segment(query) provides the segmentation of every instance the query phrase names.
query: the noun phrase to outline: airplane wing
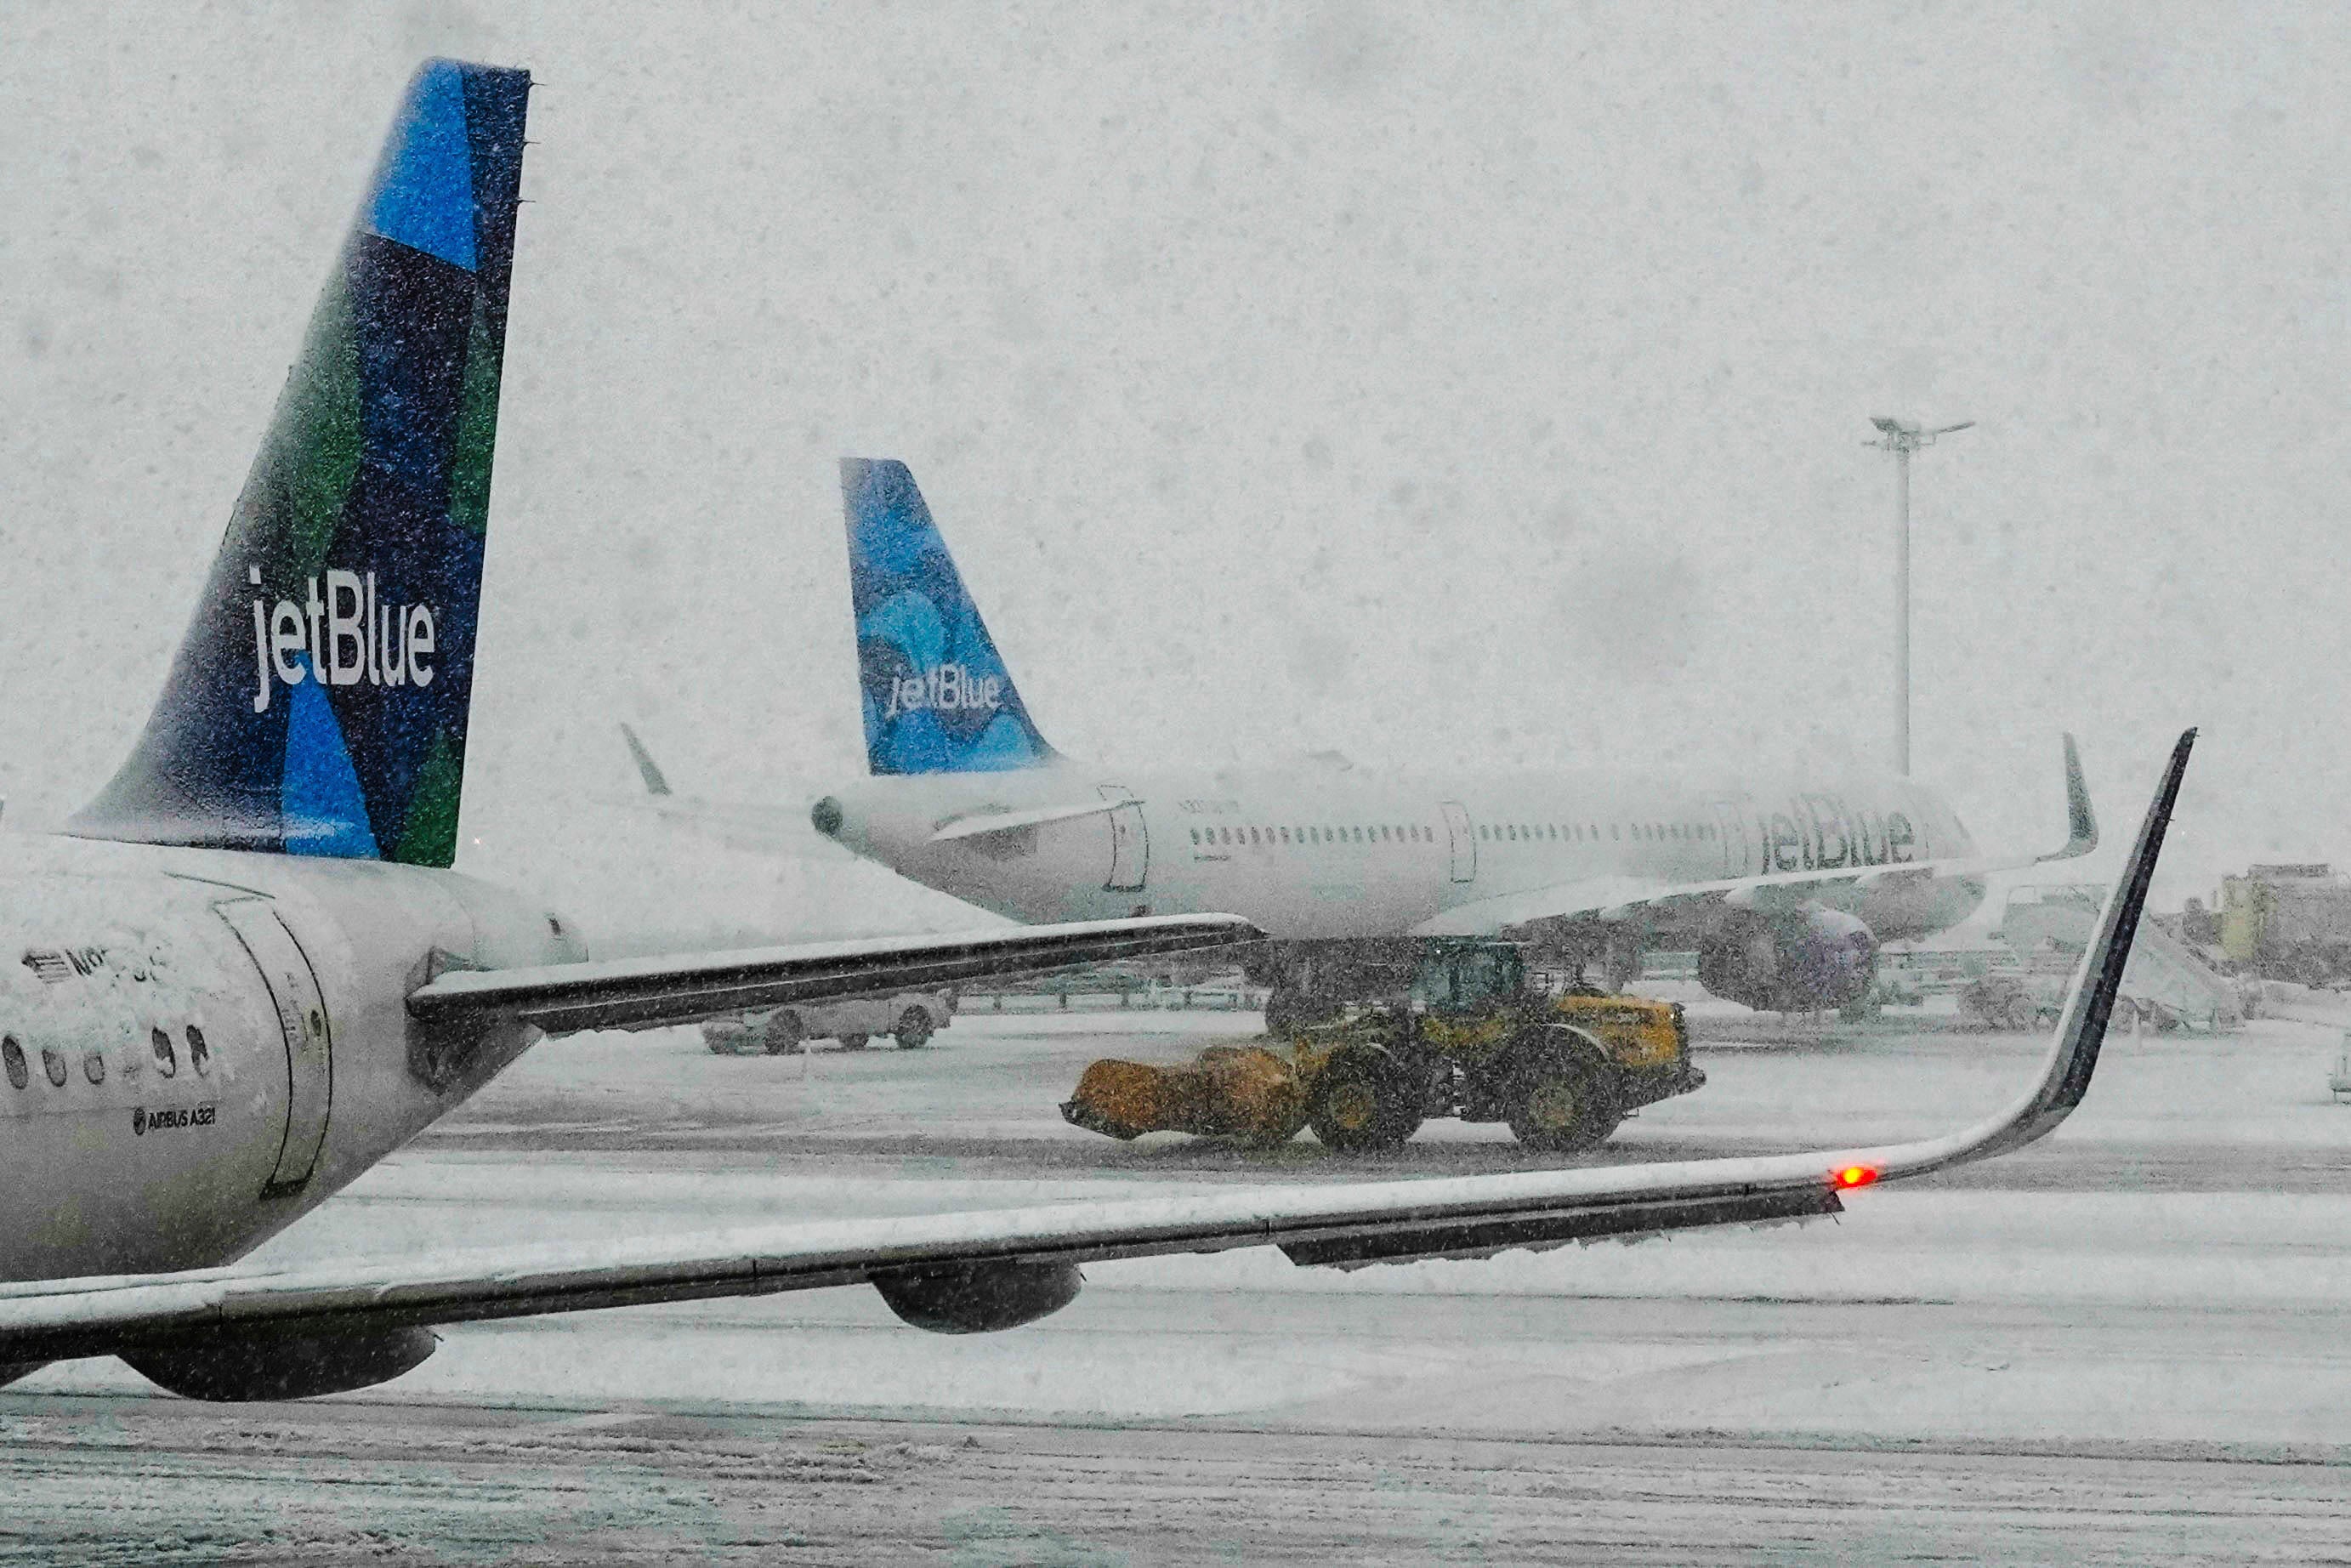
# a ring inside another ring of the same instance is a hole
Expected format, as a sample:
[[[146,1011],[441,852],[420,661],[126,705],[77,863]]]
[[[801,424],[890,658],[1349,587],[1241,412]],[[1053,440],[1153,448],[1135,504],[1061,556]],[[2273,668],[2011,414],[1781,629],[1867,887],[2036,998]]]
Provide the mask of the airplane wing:
[[[486,970],[448,970],[409,994],[406,1009],[422,1025],[476,1029],[503,1021],[534,1025],[549,1034],[664,1027],[724,1014],[883,990],[925,990],[998,975],[1156,956],[1258,940],[1263,934],[1240,916],[1215,915],[1151,917],[1007,928],[932,936],[890,936],[739,950]]]
[[[372,1332],[624,1305],[872,1282],[908,1321],[949,1331],[1008,1325],[1058,1307],[1077,1291],[1076,1265],[1091,1260],[1274,1245],[1300,1264],[1353,1267],[1374,1262],[1468,1256],[1708,1225],[1795,1219],[1839,1212],[1850,1190],[2007,1153],[2046,1134],[2081,1102],[2093,1073],[2194,737],[2180,738],[2079,972],[2041,1079],[2008,1111],[1948,1136],[1879,1147],[1664,1164],[1337,1186],[1221,1189],[1187,1197],[742,1229],[725,1234],[489,1254],[399,1258],[277,1270],[236,1267],[174,1274],[36,1282],[0,1287],[0,1364],[108,1354],[157,1354],[271,1337]],[[1009,1296],[1028,1310],[992,1307]]]
[[[1894,881],[1979,877],[2087,854],[2098,846],[2098,831],[2073,736],[2064,736],[2069,823],[2069,839],[2059,851],[2026,859],[1943,859],[1690,882],[1605,875],[1512,893],[1454,906],[1415,927],[1409,935],[1426,937],[1501,935],[1542,922],[1594,920],[1605,925],[1639,918],[1667,919],[1713,905],[1761,911],[1802,905],[1834,890],[1862,890]]]

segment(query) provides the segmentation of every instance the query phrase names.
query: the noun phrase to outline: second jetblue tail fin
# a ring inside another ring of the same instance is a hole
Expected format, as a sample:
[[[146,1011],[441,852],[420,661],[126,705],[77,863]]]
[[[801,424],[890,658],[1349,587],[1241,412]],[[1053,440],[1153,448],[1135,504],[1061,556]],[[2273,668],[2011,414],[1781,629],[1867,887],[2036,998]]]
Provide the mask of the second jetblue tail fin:
[[[416,72],[230,522],[212,574],[147,727],[127,763],[68,830],[86,837],[449,865],[455,848],[527,99],[528,73],[434,59]]]
[[[904,463],[846,458],[841,464],[852,591],[870,771],[877,775],[1011,770],[1042,765],[1057,757],[1032,722]]]

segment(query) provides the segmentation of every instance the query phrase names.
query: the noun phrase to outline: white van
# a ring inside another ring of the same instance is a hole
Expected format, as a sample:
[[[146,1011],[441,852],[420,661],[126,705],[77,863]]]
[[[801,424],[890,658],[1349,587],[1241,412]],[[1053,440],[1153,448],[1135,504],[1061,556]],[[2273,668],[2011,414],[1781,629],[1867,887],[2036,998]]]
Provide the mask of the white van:
[[[705,1021],[701,1029],[709,1051],[718,1054],[796,1054],[811,1040],[834,1039],[846,1051],[862,1050],[875,1035],[890,1034],[902,1050],[925,1047],[936,1030],[949,1027],[956,1006],[952,991],[896,993],[805,1004]]]

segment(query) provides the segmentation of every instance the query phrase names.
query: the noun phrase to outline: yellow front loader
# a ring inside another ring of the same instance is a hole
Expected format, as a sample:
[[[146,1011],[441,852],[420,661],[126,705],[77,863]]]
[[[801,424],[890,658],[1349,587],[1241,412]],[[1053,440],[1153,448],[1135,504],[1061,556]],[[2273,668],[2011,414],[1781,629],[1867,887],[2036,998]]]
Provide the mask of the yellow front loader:
[[[1405,997],[1358,1005],[1329,1021],[1298,1025],[1259,1045],[1214,1047],[1179,1068],[1105,1059],[1090,1065],[1062,1112],[1071,1124],[1124,1139],[1165,1130],[1279,1145],[1310,1124],[1322,1143],[1345,1152],[1389,1148],[1403,1145],[1429,1115],[1508,1123],[1522,1145],[1550,1153],[1575,1153],[1604,1143],[1634,1108],[1699,1088],[1705,1077],[1689,1061],[1687,1033],[1679,1005],[1572,988],[1553,996],[1531,984],[1518,947],[1496,941],[1428,943]]]

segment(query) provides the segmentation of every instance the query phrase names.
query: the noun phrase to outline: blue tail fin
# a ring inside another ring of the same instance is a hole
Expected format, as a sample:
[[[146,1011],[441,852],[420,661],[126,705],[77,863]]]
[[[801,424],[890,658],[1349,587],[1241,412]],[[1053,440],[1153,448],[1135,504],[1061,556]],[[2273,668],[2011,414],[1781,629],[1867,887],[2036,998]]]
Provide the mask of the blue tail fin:
[[[1057,758],[1032,723],[905,464],[847,458],[841,464],[869,770],[877,775],[999,771],[1040,766]]]
[[[449,865],[455,847],[528,91],[528,73],[434,59],[416,72],[230,522],[210,579],[147,727],[127,763],[68,830],[87,837]]]

